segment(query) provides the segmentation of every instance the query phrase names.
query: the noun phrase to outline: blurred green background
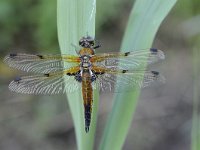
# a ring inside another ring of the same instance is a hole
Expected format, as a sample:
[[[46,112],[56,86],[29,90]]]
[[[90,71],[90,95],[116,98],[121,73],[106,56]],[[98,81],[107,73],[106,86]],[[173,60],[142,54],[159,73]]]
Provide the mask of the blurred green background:
[[[67,102],[65,96],[35,96],[18,94],[10,92],[7,87],[9,83],[15,76],[24,73],[8,68],[2,61],[4,56],[9,53],[22,52],[28,53],[59,54],[59,47],[57,38],[56,15],[56,1],[42,0],[31,0],[27,1],[19,0],[1,0],[0,5],[0,92],[0,150],[53,150],[76,149],[76,145],[72,119],[69,111]],[[186,150],[190,149],[191,145],[192,110],[193,92],[193,82],[192,57],[193,49],[199,49],[200,29],[200,4],[198,0],[180,0],[175,6],[163,23],[157,34],[153,47],[161,49],[166,53],[166,60],[158,64],[152,66],[151,69],[159,70],[166,78],[166,84],[143,89],[134,119],[123,149],[128,150]],[[97,1],[96,28],[96,37],[101,43],[102,47],[96,52],[115,51],[119,49],[130,11],[132,7],[133,1],[129,0],[120,1],[120,0],[103,0]],[[98,118],[95,147],[97,148],[101,137],[107,116],[112,105],[111,98],[112,94],[101,94],[100,99],[99,116]]]

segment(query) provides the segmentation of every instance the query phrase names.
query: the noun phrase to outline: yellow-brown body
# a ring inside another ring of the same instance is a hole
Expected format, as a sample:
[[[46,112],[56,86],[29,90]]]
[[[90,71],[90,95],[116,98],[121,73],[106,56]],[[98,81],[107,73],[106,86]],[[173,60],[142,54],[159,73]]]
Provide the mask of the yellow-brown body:
[[[93,98],[93,94],[92,83],[91,78],[89,72],[87,72],[86,69],[84,73],[83,71],[82,78],[82,93],[84,105],[85,122],[85,129],[87,133],[89,130],[89,128],[91,120],[92,108]]]
[[[90,72],[91,66],[89,67],[82,67],[82,92],[84,107],[85,123],[85,131],[88,132],[89,130],[90,125],[91,121],[92,108],[93,100],[93,94],[92,83],[91,76]],[[84,48],[79,51],[79,54],[82,56],[88,55],[86,56],[92,55],[94,54],[94,50],[90,48]],[[90,61],[87,63],[90,64]]]

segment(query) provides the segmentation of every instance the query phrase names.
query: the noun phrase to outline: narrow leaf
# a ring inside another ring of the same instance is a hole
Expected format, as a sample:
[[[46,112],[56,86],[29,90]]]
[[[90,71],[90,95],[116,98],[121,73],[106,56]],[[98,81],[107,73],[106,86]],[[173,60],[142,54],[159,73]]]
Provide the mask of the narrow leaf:
[[[60,48],[62,54],[72,54],[77,55],[75,52],[75,47],[72,46],[72,44],[78,46],[78,41],[84,36],[89,35],[93,37],[95,36],[95,22],[96,4],[96,0],[57,0],[57,18],[58,32],[58,36]],[[94,137],[96,125],[97,110],[98,102],[98,94],[94,91],[94,96],[93,111],[91,125],[89,133],[86,134],[85,132],[83,103],[81,91],[78,92],[67,94],[67,96],[72,115],[74,123],[76,135],[78,150],[88,150],[93,149]]]
[[[176,2],[176,0],[170,0],[166,1],[160,0],[136,0],[134,6],[130,15],[129,20],[123,40],[121,48],[122,51],[128,51],[136,49],[137,50],[146,48],[150,48],[153,41],[156,33],[161,23],[166,16],[169,12]],[[114,102],[112,110],[109,116],[103,136],[101,141],[100,150],[108,150],[112,149],[117,150],[121,150],[131,124],[137,103],[138,97],[140,93],[140,90],[136,88],[132,93],[119,93],[114,96]]]

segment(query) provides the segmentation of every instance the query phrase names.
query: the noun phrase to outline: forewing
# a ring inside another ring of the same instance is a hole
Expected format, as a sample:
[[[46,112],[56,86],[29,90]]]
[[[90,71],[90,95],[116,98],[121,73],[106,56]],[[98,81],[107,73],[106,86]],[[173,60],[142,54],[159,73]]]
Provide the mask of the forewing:
[[[160,61],[158,60],[163,60],[165,57],[164,53],[160,50],[152,48],[150,49],[137,50],[133,51],[124,53],[110,53],[98,54],[95,56],[94,56],[93,60],[96,64],[97,65],[106,66],[104,67],[110,68],[116,66],[118,66],[118,68],[125,69],[135,69],[146,66],[147,64],[151,64]]]
[[[134,90],[139,87],[140,88],[146,87],[154,83],[155,83],[155,81],[163,83],[164,81],[165,83],[165,79],[159,72],[153,71],[139,71],[135,70],[137,71],[127,71],[124,73],[115,73],[117,72],[111,73],[106,73],[102,75],[99,75],[97,79],[94,83],[93,85],[94,89],[98,89],[102,92],[129,92]],[[123,72],[123,71],[124,70],[120,71]]]
[[[65,55],[38,55],[26,54],[18,53],[16,54],[11,54],[7,55],[4,59],[4,62],[8,64],[11,67],[20,70],[28,72],[42,73],[46,73],[58,71],[62,71],[64,67],[65,69],[68,68],[78,64],[79,62],[79,57],[75,56]]]
[[[80,83],[77,82],[74,78],[74,76],[69,76],[64,73],[66,72],[57,72],[55,73],[39,75],[26,76],[18,77],[9,84],[9,88],[10,90],[18,93],[31,94],[55,94],[68,93],[73,92],[81,88]]]

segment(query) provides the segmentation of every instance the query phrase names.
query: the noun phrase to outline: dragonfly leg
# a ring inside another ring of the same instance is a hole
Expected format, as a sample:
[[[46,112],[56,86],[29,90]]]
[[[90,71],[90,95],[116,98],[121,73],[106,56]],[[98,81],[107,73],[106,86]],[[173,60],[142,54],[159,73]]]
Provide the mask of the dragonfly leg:
[[[93,49],[97,49],[97,48],[101,47],[100,42],[96,40],[94,41],[98,44],[94,46]]]

